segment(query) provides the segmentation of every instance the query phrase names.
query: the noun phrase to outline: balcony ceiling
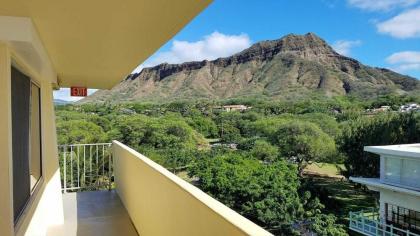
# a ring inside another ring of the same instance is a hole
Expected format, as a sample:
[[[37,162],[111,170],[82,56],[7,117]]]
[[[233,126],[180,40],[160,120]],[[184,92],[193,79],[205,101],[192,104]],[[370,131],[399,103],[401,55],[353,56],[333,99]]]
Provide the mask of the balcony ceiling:
[[[46,49],[58,75],[60,87],[83,86],[91,88],[111,88],[145,60],[171,38],[209,4],[213,0],[126,0],[122,1],[100,0],[73,0],[69,1],[51,0],[2,0],[0,6],[0,15],[9,16],[30,17],[33,22]]]

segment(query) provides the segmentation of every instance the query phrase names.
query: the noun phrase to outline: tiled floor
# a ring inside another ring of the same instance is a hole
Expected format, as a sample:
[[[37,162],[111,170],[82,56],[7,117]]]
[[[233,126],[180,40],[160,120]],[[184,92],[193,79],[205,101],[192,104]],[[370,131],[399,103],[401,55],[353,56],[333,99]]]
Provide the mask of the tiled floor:
[[[67,236],[93,236],[97,235],[102,236],[136,236],[138,235],[129,217],[129,216],[115,191],[94,191],[90,192],[68,193],[63,194],[65,221],[65,225],[62,227],[50,230],[48,235],[54,236],[58,236],[62,235]]]

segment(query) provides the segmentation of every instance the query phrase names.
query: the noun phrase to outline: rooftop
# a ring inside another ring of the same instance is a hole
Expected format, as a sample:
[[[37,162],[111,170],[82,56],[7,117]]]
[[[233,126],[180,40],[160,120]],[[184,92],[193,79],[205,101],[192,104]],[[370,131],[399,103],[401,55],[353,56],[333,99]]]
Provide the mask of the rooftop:
[[[412,189],[405,187],[400,187],[398,186],[385,183],[378,178],[368,178],[350,177],[350,180],[361,184],[366,185],[372,190],[378,191],[378,189],[384,189],[402,193],[404,193],[420,197],[420,191]]]
[[[399,145],[379,146],[367,146],[363,149],[366,151],[374,153],[381,155],[402,156],[416,158],[420,158],[420,144],[416,143],[418,144],[409,144]]]

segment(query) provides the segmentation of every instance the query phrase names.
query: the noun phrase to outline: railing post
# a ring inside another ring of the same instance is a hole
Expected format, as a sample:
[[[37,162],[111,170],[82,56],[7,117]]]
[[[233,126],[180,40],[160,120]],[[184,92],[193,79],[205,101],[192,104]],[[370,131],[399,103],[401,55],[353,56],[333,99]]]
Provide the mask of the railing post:
[[[410,231],[411,230],[407,229],[406,234],[408,236],[410,236]]]
[[[113,159],[112,152],[112,144],[111,144],[109,145],[108,146],[109,150],[108,148],[109,153],[108,157],[109,161],[109,165],[108,182],[108,190],[110,191],[112,187],[112,181],[111,183],[112,173],[112,160],[113,162],[112,157]]]
[[[61,184],[61,188],[63,192],[72,191],[89,188],[93,190],[104,189],[112,190],[112,186],[113,168],[112,143],[99,143],[95,144],[82,144],[62,145],[58,146],[59,153]],[[75,178],[76,170],[73,165],[77,165],[77,184],[75,184],[76,179]],[[106,159],[108,159],[108,172],[106,172]],[[100,165],[102,158],[102,174],[100,171]],[[100,152],[100,148],[102,145],[102,152]],[[69,162],[69,166],[67,166],[67,161]],[[96,157],[94,157],[95,153],[96,148]],[[73,159],[77,157],[77,161]],[[67,176],[67,171],[70,176]],[[108,177],[108,183],[106,182]],[[96,172],[94,169],[95,166]]]
[[[63,153],[64,157],[63,160],[64,158],[63,163],[63,189],[65,194],[66,192],[66,146],[63,146]]]
[[[79,189],[81,185],[80,180],[80,163],[79,156],[80,150],[80,146],[77,146],[77,186]]]
[[[393,227],[393,226],[391,223],[390,228],[390,235],[393,236],[394,234],[393,230],[394,232]]]
[[[362,226],[363,231],[365,231],[365,218],[362,210],[361,212]]]
[[[83,171],[82,184],[83,182],[82,187],[83,188],[84,188],[86,184],[86,146],[83,146]]]
[[[73,146],[70,146],[70,176],[71,174],[70,179],[70,188],[74,187],[73,174]]]

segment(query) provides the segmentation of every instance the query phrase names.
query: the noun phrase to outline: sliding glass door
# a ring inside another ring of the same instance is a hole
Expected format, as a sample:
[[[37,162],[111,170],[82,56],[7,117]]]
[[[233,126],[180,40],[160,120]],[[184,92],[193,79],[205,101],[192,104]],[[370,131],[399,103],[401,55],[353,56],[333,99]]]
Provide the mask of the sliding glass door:
[[[42,175],[41,151],[40,102],[40,88],[32,82],[30,78],[16,69],[12,67],[11,82],[12,110],[12,138],[13,188],[13,196],[14,218],[15,224],[23,211],[30,198],[31,194]]]

